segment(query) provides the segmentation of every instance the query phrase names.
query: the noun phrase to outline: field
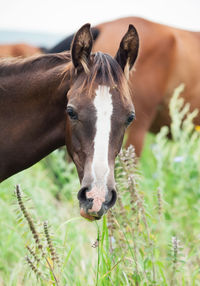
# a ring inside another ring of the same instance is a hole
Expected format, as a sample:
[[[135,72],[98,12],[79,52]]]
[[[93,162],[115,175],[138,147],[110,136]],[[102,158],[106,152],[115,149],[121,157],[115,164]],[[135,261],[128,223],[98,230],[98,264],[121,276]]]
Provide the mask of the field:
[[[200,126],[195,126],[191,123],[197,112],[186,115],[189,109],[179,97],[181,86],[175,92],[170,105],[170,110],[172,122],[171,129],[172,140],[168,139],[169,128],[165,127],[155,136],[148,134],[142,157],[138,163],[135,157],[133,147],[121,152],[116,163],[116,173],[118,192],[118,199],[116,205],[100,222],[92,223],[80,217],[78,202],[76,195],[79,188],[79,183],[74,164],[66,162],[64,149],[55,152],[31,168],[12,177],[1,184],[0,209],[0,285],[8,286],[57,285],[105,286],[114,285],[157,285],[161,286],[170,285],[200,285],[200,163]],[[17,195],[13,192],[18,183],[22,191]]]

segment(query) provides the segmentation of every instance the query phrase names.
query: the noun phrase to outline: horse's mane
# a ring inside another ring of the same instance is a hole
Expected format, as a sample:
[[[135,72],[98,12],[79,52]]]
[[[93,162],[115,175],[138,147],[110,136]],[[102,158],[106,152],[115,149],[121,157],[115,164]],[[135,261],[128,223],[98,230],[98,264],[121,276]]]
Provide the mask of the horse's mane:
[[[25,59],[20,57],[14,58],[6,58],[0,59],[0,76],[7,76],[15,74],[24,73],[28,71],[34,71],[40,69],[46,70],[47,69],[52,68],[60,64],[68,63],[71,59],[70,52],[62,52],[64,53],[54,54],[46,54],[38,55],[26,58]]]

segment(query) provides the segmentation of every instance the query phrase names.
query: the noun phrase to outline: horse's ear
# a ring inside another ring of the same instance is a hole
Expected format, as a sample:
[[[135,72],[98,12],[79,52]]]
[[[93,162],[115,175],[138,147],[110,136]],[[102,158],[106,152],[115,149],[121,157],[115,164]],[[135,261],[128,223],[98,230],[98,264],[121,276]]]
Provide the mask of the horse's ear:
[[[121,41],[120,46],[116,55],[115,58],[123,70],[127,79],[129,76],[129,72],[133,65],[136,59],[138,54],[139,44],[139,39],[137,31],[134,26],[130,24],[127,32],[124,36]]]
[[[75,35],[72,43],[71,50],[72,61],[74,65],[74,67],[78,69],[82,68],[86,71],[84,72],[88,72],[88,66],[91,50],[92,50],[93,40],[90,27],[90,24],[85,24],[85,25],[81,27]]]

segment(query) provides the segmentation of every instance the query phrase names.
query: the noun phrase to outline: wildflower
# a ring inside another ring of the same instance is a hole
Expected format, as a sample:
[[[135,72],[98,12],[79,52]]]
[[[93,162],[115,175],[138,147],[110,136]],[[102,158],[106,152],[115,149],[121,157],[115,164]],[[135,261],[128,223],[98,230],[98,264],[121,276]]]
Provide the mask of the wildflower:
[[[174,162],[182,162],[184,160],[184,156],[178,156],[174,158]]]
[[[199,132],[200,132],[200,125],[196,125],[195,128],[196,131]]]

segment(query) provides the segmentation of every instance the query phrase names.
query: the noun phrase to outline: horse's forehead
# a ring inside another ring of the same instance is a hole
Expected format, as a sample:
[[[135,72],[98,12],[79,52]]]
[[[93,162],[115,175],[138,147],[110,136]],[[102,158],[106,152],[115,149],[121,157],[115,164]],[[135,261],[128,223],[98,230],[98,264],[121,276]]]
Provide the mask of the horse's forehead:
[[[86,88],[82,90],[78,90],[74,89],[69,95],[69,102],[81,108],[82,107],[86,105],[93,104],[94,106],[94,101],[99,101],[99,105],[101,102],[102,104],[106,102],[108,97],[113,99],[111,100],[116,101],[121,101],[121,97],[120,92],[116,89],[115,85],[114,87],[110,85],[101,84],[97,84],[92,87]]]
[[[112,99],[113,103],[116,107],[128,109],[126,107],[132,104],[132,101],[130,95],[128,84],[125,78],[122,77],[121,80],[114,78],[112,74],[107,72],[106,73],[106,67],[104,71],[99,70],[96,74],[92,68],[91,74],[87,74],[83,72],[76,77],[68,93],[68,99],[71,103],[73,101],[76,105],[80,106],[80,108],[85,106],[94,102],[94,98],[101,94],[103,98],[112,94]]]
[[[95,113],[96,107],[100,108],[101,106],[106,109],[111,103],[113,107],[113,114],[121,114],[121,115],[130,111],[134,110],[134,106],[131,99],[127,98],[123,98],[123,94],[121,94],[119,90],[116,86],[110,85],[104,85],[98,84],[95,88],[93,87],[92,94],[90,89],[90,91],[84,90],[84,92],[78,92],[74,91],[69,98],[69,99],[68,103],[73,106],[77,108],[77,111],[82,112],[83,112],[91,117],[94,111]]]
[[[99,85],[97,89],[95,90],[95,94],[94,98],[93,103],[96,108],[97,109],[101,108],[102,110],[103,108],[106,113],[106,111],[110,106],[112,106],[113,102],[113,97],[111,92],[110,91],[110,87],[105,85]]]

